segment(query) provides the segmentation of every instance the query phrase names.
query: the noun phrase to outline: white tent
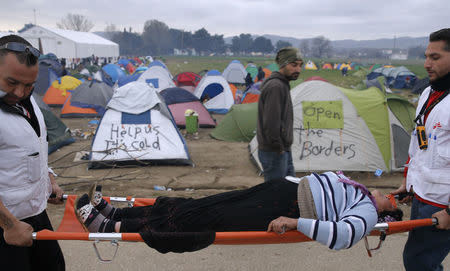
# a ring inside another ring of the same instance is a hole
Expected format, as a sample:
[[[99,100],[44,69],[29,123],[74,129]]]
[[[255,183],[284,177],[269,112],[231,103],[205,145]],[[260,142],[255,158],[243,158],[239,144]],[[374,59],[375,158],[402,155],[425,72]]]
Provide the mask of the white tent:
[[[13,32],[0,31],[0,37],[11,35],[17,35],[17,33]]]
[[[51,53],[55,54],[58,58],[85,58],[94,55],[98,57],[119,57],[119,46],[118,44],[90,32],[82,32],[37,26],[33,26],[20,33],[21,36],[30,42],[34,47],[39,48],[39,38],[42,45],[43,52],[44,54]]]
[[[245,68],[241,63],[239,60],[234,60],[229,63],[229,65],[224,69],[223,73],[223,77],[230,83],[237,84],[245,84],[245,79],[247,75],[247,72]]]
[[[211,70],[204,76],[199,83],[194,91],[194,95],[198,97],[202,101],[209,112],[213,113],[222,114],[226,114],[231,107],[234,103],[233,93],[232,92],[230,86],[223,76],[216,70]]]
[[[89,167],[93,168],[106,167],[114,165],[126,165],[130,164],[137,165],[160,164],[192,165],[185,141],[178,129],[166,105],[159,94],[148,84],[141,82],[131,82],[116,90],[98,127],[92,145]]]
[[[165,68],[161,66],[157,65],[153,66],[151,66],[145,71],[141,74],[137,81],[142,82],[146,82],[144,83],[150,84],[159,92],[167,88],[177,87],[176,86],[172,79],[170,72]]]
[[[362,171],[374,171],[378,169],[385,171],[400,170],[408,158],[408,149],[410,137],[409,131],[412,127],[414,108],[409,102],[398,97],[389,97],[374,87],[363,90],[355,90],[340,88],[326,82],[315,80],[302,83],[291,91],[291,95],[294,108],[294,135],[292,149],[294,167],[297,172],[333,170]],[[258,143],[255,136],[250,143],[250,152],[260,168],[257,152]]]

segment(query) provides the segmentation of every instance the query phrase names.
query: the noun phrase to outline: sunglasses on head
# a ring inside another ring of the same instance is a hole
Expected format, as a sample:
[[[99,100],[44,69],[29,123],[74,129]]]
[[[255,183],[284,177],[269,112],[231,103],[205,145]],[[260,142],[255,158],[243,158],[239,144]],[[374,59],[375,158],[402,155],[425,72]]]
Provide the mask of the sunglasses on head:
[[[31,46],[29,46],[25,44],[17,42],[9,42],[5,44],[0,46],[0,49],[5,49],[17,52],[24,52],[30,54],[31,54],[36,57],[39,57],[40,55],[40,51],[37,49]]]

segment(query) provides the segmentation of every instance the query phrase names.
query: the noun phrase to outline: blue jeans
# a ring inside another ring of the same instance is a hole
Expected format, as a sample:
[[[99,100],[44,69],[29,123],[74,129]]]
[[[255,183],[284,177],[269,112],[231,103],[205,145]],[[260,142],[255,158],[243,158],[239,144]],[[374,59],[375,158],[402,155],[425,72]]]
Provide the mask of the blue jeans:
[[[403,258],[404,266],[407,271],[423,271],[427,270],[434,271],[443,270],[442,262],[450,251],[450,230],[440,230],[431,225],[427,227],[420,227],[410,231],[403,253]],[[434,213],[443,209],[423,203],[414,198],[411,209],[411,219],[417,219],[430,218],[433,213]]]
[[[264,177],[265,182],[269,181],[273,179],[277,179],[282,178],[286,176],[295,176],[295,170],[293,165],[292,154],[289,150],[282,153],[274,152],[269,152],[258,150],[258,157],[263,169]]]

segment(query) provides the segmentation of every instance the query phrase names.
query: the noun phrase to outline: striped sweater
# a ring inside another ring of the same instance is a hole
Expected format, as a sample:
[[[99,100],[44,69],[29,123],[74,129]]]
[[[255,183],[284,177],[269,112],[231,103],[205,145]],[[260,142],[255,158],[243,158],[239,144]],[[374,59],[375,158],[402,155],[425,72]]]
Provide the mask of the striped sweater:
[[[303,218],[299,217],[297,229],[310,238],[319,242],[327,246],[331,249],[337,250],[351,247],[371,231],[374,226],[377,222],[378,217],[376,209],[369,198],[363,194],[360,190],[352,186],[338,181],[339,176],[332,172],[328,172],[319,175],[314,173],[307,177],[309,181],[311,191],[313,196],[318,217],[318,220]]]

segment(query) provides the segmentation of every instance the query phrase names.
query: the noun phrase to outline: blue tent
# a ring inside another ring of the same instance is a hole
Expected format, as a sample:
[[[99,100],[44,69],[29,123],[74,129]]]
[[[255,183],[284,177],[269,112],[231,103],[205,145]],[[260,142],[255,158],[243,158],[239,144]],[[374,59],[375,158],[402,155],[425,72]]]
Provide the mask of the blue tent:
[[[120,77],[118,81],[118,86],[120,87],[131,82],[137,81],[142,74],[144,72],[136,72],[132,74],[127,76]]]
[[[114,83],[118,81],[120,77],[125,76],[125,72],[117,65],[113,64],[108,64],[102,67],[103,71],[107,73],[111,78],[111,79],[113,82]]]
[[[44,96],[46,92],[54,80],[58,79],[58,75],[57,74],[51,67],[51,65],[45,62],[40,62],[39,65],[38,77],[34,86],[34,91],[32,92]]]
[[[147,70],[148,68],[149,67],[142,66],[138,67],[135,71],[135,73],[138,72],[143,72]]]
[[[211,70],[207,72],[206,75],[211,76],[218,76],[222,74],[217,70]]]
[[[199,101],[199,99],[192,93],[184,89],[176,87],[172,88],[168,88],[161,91],[160,94],[164,99],[167,105],[181,103],[193,101]]]
[[[64,75],[63,72],[63,68],[61,64],[59,63],[57,59],[51,58],[42,58],[44,59],[39,59],[39,63],[45,63],[49,65],[56,73],[58,76],[59,77]]]
[[[152,67],[153,66],[160,66],[166,69],[167,70],[168,70],[167,66],[162,62],[158,60],[155,60],[151,62],[148,66],[148,68]]]
[[[374,70],[367,75],[367,80],[371,80],[376,78],[379,76],[384,76],[386,80],[386,84],[391,88],[401,89],[402,88],[412,88],[414,85],[417,78],[415,74],[410,71],[405,67],[401,66],[402,67],[381,67]]]
[[[126,66],[129,62],[129,60],[127,59],[119,59],[118,62],[119,65]]]

